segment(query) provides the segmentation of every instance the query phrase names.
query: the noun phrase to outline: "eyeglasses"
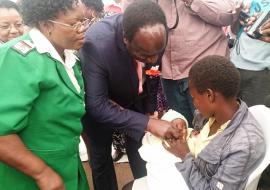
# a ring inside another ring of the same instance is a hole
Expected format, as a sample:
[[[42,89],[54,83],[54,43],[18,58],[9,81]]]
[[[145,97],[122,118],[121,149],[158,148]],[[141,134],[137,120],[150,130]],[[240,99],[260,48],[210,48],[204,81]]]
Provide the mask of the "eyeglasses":
[[[76,31],[80,30],[82,27],[85,28],[89,27],[91,23],[92,20],[87,19],[83,19],[85,20],[77,22],[76,23],[72,25],[65,23],[60,22],[52,20],[48,20],[48,21],[53,23],[56,24],[57,24],[71,28]]]
[[[0,23],[0,30],[10,31],[12,28],[13,27],[17,30],[21,30],[23,27],[23,23],[18,23],[14,24],[5,24],[1,25]]]

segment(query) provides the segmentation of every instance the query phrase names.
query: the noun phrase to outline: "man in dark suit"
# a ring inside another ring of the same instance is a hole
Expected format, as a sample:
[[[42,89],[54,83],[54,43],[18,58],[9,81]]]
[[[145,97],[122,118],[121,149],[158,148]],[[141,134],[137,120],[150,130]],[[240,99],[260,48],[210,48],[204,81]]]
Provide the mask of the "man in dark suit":
[[[112,129],[124,130],[127,134],[127,153],[134,178],[139,178],[146,175],[145,163],[141,159],[138,153],[138,149],[140,145],[140,141],[145,131],[149,131],[162,138],[178,138],[179,134],[179,129],[168,122],[156,119],[151,119],[148,115],[155,111],[155,104],[156,92],[155,88],[149,88],[152,82],[145,81],[142,89],[142,80],[140,63],[151,64],[158,64],[165,49],[167,40],[166,19],[163,12],[157,4],[150,1],[144,0],[135,3],[129,6],[123,14],[118,14],[107,18],[91,26],[86,33],[86,42],[80,53],[83,75],[85,79],[86,95],[86,107],[87,113],[83,120],[86,132],[90,142],[90,159],[93,176],[93,181],[95,190],[113,190],[117,189],[117,184],[111,155]]]

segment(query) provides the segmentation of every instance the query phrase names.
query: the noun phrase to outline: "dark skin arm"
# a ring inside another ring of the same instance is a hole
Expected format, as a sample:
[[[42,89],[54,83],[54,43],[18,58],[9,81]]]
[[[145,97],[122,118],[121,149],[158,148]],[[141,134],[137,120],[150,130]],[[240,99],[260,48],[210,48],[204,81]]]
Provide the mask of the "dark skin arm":
[[[187,141],[186,141],[188,133],[187,132],[187,128],[185,124],[184,122],[183,124],[183,120],[179,119],[176,119],[172,121],[172,126],[179,129],[179,137],[181,138],[176,139],[172,139],[164,140],[162,143],[165,149],[167,150],[176,156],[182,159],[182,161],[185,157],[190,151],[188,147]]]
[[[175,126],[178,125],[180,126],[186,123],[184,121],[180,119],[177,122],[176,120],[174,125],[173,125],[169,122],[162,120],[158,119],[158,113],[156,112],[155,111],[153,115],[147,114],[149,116],[149,120],[148,125],[146,129],[146,131],[148,131],[157,136],[166,139],[178,139],[179,137],[179,131],[177,127]],[[120,109],[122,110],[125,109],[115,102],[111,100],[109,101],[113,103],[113,104],[119,106]]]
[[[34,179],[41,190],[65,190],[64,184],[60,176],[48,166],[38,157],[33,154],[32,152],[27,149],[19,137],[15,134],[10,134],[12,135],[0,136],[0,160],[10,166],[13,167]]]
[[[175,139],[175,140],[180,138],[180,130],[177,126],[181,126],[186,123],[181,119],[177,119],[177,121],[171,122],[170,122],[163,120],[156,119],[150,118],[147,126],[146,131],[148,131],[155,135],[164,139]]]

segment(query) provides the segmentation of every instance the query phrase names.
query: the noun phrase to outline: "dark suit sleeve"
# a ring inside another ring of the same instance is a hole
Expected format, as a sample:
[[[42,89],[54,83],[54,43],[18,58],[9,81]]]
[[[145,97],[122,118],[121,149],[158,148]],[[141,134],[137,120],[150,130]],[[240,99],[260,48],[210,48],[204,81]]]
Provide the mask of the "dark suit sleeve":
[[[85,81],[86,101],[86,106],[87,116],[95,120],[95,122],[99,123],[103,126],[118,129],[122,129],[126,130],[129,135],[137,140],[141,138],[147,125],[149,118],[141,113],[138,113],[128,109],[122,109],[121,107],[110,102],[108,92],[108,72],[106,68],[108,65],[105,64],[103,58],[100,54],[103,53],[98,51],[96,46],[92,43],[86,42],[84,46],[80,52],[80,56],[82,64],[82,70]]]

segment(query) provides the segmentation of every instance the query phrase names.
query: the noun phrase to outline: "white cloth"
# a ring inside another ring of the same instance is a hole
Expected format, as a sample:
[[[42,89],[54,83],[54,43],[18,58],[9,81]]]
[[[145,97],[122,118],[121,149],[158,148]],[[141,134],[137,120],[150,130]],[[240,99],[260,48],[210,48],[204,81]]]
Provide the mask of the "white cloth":
[[[88,161],[88,155],[86,146],[84,141],[82,137],[80,136],[79,151],[79,153],[81,161]]]
[[[142,141],[142,146],[139,150],[141,157],[147,162],[146,166],[147,172],[145,187],[141,189],[142,183],[136,183],[136,179],[133,185],[133,189],[148,190],[180,190],[178,189],[185,190],[189,190],[181,174],[177,169],[175,165],[176,162],[181,162],[181,159],[168,152],[162,145],[162,139],[156,137],[150,133],[146,133]],[[180,113],[170,110],[161,118],[164,120],[171,121],[174,119],[179,118],[183,119],[187,122],[185,118]],[[139,187],[140,184],[140,189]]]
[[[75,56],[74,51],[75,50],[64,50],[65,60],[63,60],[51,43],[37,28],[34,28],[30,30],[29,34],[32,40],[34,45],[39,53],[41,54],[45,53],[49,53],[51,56],[51,57],[55,59],[63,64],[68,75],[72,83],[78,92],[81,90],[77,80],[74,73],[73,68],[78,58]]]

